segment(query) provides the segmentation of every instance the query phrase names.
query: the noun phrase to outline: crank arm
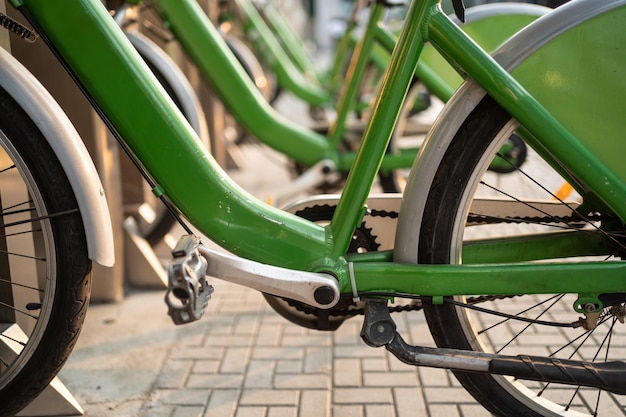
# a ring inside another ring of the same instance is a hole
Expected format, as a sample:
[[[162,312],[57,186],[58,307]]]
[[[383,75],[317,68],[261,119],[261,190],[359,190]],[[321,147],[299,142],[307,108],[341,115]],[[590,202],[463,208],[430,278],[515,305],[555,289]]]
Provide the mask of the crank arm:
[[[622,361],[600,362],[591,362],[571,360],[562,360],[556,358],[524,355],[512,356],[453,349],[434,348],[408,345],[396,330],[396,326],[389,313],[386,299],[367,300],[365,318],[361,334],[362,338],[368,345],[376,347],[384,346],[400,360],[410,365],[442,368],[459,371],[476,372],[510,376],[521,379],[558,383],[570,385],[595,387],[618,394],[626,394],[626,385],[623,378],[626,373],[626,363]]]
[[[202,257],[208,261],[208,266],[206,274],[210,277],[242,285],[266,293],[276,296],[299,301],[311,306],[323,309],[329,309],[339,301],[340,293],[338,281],[330,274],[308,272],[272,266],[234,256],[213,250],[199,244],[197,249]]]
[[[272,295],[299,301],[317,308],[329,309],[339,301],[340,295],[339,285],[336,279],[328,274],[307,272],[277,267],[240,258],[210,249],[202,245],[196,236],[187,235],[182,237],[172,252],[173,257],[168,270],[168,288],[165,298],[169,313],[175,324],[184,324],[200,319],[213,292],[213,287],[206,282],[206,276],[242,285]]]

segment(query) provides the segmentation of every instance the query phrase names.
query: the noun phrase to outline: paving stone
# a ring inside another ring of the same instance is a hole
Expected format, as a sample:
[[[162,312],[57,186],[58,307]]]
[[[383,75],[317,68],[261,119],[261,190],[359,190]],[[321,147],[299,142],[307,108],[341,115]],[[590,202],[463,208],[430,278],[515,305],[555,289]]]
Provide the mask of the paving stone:
[[[237,407],[241,391],[237,390],[213,390],[211,393],[204,417],[233,417]]]
[[[422,390],[418,388],[393,388],[393,396],[395,407],[396,407],[397,417],[414,417],[427,416],[426,408]]]
[[[250,345],[251,335],[229,335],[210,337],[206,338],[204,345],[210,347],[246,347]]]
[[[335,357],[352,358],[379,358],[385,355],[385,351],[381,349],[370,347],[362,343],[357,346],[334,346],[333,352]]]
[[[336,359],[333,363],[334,367],[333,372],[333,383],[335,387],[348,387],[350,386],[355,387],[362,386],[361,363],[360,359],[356,358],[347,358],[343,359]]]
[[[475,403],[475,400],[464,389],[460,388],[432,387],[425,387],[424,392],[428,402],[431,403],[449,403],[453,398],[455,403]]]
[[[196,389],[200,388],[213,389],[240,389],[243,385],[245,374],[241,373],[242,374],[191,374],[186,385],[187,388],[192,388]]]
[[[234,335],[250,335],[254,334],[258,331],[259,323],[259,317],[256,315],[244,316],[238,318],[240,319],[236,321],[235,326],[233,330]]]
[[[428,407],[429,411],[429,415],[432,417],[461,417],[457,405],[436,404],[438,405],[431,405]]]
[[[171,354],[169,359],[221,359],[224,353],[224,349],[220,347],[199,347],[193,346],[191,347],[186,347],[179,349],[175,349]]]
[[[185,384],[194,363],[192,360],[168,360],[164,365],[156,381],[156,387],[161,388],[182,388]]]
[[[424,386],[439,386],[443,387],[451,385],[448,374],[446,370],[436,368],[420,367],[417,371],[419,375],[421,381]]]
[[[386,357],[388,365],[390,371],[395,372],[416,372],[417,368],[413,365],[410,365],[400,361],[392,354],[385,351],[382,351]]]
[[[193,364],[191,371],[193,373],[217,373],[220,365],[220,361],[216,360],[196,360]]]
[[[137,415],[143,417],[172,417],[175,411],[176,406],[166,405],[162,405],[161,404],[154,406],[148,406],[143,408]],[[99,414],[95,408],[90,407],[89,415],[108,415],[106,414]],[[112,411],[108,410],[109,416]],[[122,414],[115,414],[118,415],[124,415]]]
[[[364,407],[359,405],[334,405],[332,409],[332,417],[364,417]]]
[[[155,392],[154,399],[155,402],[161,404],[190,406],[205,406],[207,403],[211,393],[208,389],[161,389]]]
[[[364,386],[369,387],[410,387],[419,385],[419,381],[415,372],[365,372],[363,375]]]
[[[250,349],[248,348],[240,348],[233,347],[225,349],[225,354],[220,367],[220,373],[244,373],[246,370],[246,366]]]
[[[241,395],[240,404],[245,405],[264,405],[269,406],[273,405],[296,406],[299,398],[299,391],[295,390],[276,389],[270,390],[271,389],[261,390],[245,389]]]
[[[370,371],[373,372],[384,372],[389,370],[388,365],[386,358],[378,358],[374,359],[368,358],[360,359],[361,363],[361,367],[364,372]]]
[[[301,359],[304,357],[304,353],[305,349],[301,348],[294,348],[296,347],[286,348],[282,347],[279,349],[268,347],[256,347],[252,349],[251,359],[268,360],[277,360],[281,359],[284,360],[288,359],[292,360],[297,359]]]
[[[304,373],[330,373],[332,365],[332,352],[330,347],[313,347],[305,349],[304,364]]]
[[[333,391],[333,402],[336,404],[369,404],[373,403],[384,404],[390,404],[392,401],[391,389],[387,388],[335,388]]]
[[[267,415],[267,417],[297,417],[298,412],[298,408],[296,407],[269,407]]]
[[[492,414],[486,410],[486,409],[479,405],[460,404],[459,406],[461,413],[463,417],[492,417]]]
[[[331,385],[330,376],[323,374],[281,374],[274,377],[274,387],[278,389],[330,389]]]
[[[259,361],[253,360],[248,363],[248,368],[245,376],[244,387],[249,388],[271,388],[273,383],[273,378],[275,365],[274,361]]]
[[[277,360],[276,363],[276,373],[279,374],[283,373],[286,374],[300,373],[303,372],[303,361],[299,360]]]
[[[177,406],[172,417],[202,417],[204,411],[203,407],[183,406]]]
[[[330,391],[326,390],[303,390],[301,393],[299,411],[299,417],[329,417],[331,409],[330,404]]]
[[[273,323],[268,323],[265,319],[257,332],[259,333],[256,335],[255,346],[260,347],[260,346],[277,347],[279,344],[282,337],[283,331],[283,326],[279,324]]]
[[[267,413],[267,407],[238,407],[235,417],[266,417]]]
[[[393,405],[365,405],[365,417],[380,417],[384,416],[389,417],[396,417],[395,411]]]

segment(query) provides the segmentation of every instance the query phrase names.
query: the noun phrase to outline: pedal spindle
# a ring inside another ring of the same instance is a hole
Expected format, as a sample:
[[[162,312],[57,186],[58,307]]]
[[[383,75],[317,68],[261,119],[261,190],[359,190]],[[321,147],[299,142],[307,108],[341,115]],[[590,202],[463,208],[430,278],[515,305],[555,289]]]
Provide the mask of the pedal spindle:
[[[168,275],[168,289],[165,296],[165,300],[168,307],[168,312],[174,323],[178,325],[192,322],[200,319],[203,314],[214,289],[206,280],[206,273],[208,265],[206,258],[201,255],[197,249],[199,242],[195,236],[187,235],[181,238],[172,252],[173,258],[169,266]]]

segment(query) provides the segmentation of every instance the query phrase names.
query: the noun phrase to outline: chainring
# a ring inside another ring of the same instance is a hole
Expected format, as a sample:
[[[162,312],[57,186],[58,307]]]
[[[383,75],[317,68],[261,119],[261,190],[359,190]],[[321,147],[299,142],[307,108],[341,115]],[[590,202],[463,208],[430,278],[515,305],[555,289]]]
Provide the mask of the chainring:
[[[286,319],[302,327],[319,330],[336,330],[347,319],[357,314],[364,306],[364,302],[355,302],[350,298],[342,298],[339,303],[330,309],[321,309],[293,300],[283,298],[264,293],[264,297],[268,303],[275,311]],[[377,251],[380,245],[376,241],[371,228],[367,228],[364,222],[355,230],[347,253],[359,253]],[[308,220],[320,223],[328,223],[335,212],[335,206],[325,205],[315,205],[303,209],[295,213],[297,215]]]

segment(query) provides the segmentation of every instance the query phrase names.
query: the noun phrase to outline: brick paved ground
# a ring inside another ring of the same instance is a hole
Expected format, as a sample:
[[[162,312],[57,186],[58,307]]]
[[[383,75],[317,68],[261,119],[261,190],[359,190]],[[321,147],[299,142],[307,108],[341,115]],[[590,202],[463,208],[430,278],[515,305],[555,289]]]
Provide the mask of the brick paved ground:
[[[76,351],[60,376],[90,417],[111,416],[180,417],[258,417],[447,416],[488,416],[447,372],[433,369],[420,369],[403,364],[383,350],[367,347],[359,338],[361,318],[350,319],[337,332],[329,333],[303,329],[284,320],[269,307],[259,293],[233,284],[217,282],[215,295],[202,321],[176,328],[166,316],[161,291],[137,292],[130,294],[122,304],[93,306]],[[422,313],[402,313],[395,316],[401,332],[411,341],[432,345]]]

